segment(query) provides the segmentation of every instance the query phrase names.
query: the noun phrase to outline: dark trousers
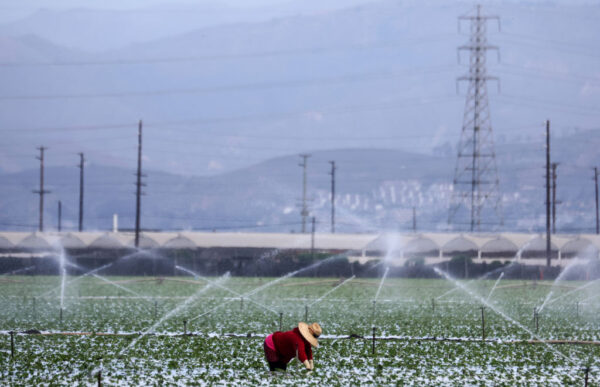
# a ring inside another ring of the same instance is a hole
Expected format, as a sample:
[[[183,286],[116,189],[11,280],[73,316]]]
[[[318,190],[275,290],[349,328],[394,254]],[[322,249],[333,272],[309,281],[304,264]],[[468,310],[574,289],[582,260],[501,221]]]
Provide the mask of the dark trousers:
[[[267,362],[268,362],[270,371],[274,371],[277,369],[286,370],[287,368],[287,363],[284,362],[280,360],[278,354],[277,356],[277,352],[268,347],[265,341],[264,348],[265,355]]]
[[[268,362],[270,371],[274,371],[277,369],[283,370],[285,371],[287,367],[287,363],[281,362],[283,361],[279,361],[277,362]]]

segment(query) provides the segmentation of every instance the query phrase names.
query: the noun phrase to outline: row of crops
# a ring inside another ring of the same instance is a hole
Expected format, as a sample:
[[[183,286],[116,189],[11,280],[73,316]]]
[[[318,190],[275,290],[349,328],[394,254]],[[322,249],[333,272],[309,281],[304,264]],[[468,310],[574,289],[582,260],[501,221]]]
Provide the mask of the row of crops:
[[[600,352],[598,306],[600,283],[562,281],[557,283],[483,280],[455,283],[446,280],[398,279],[354,279],[346,281],[332,278],[222,278],[67,277],[62,289],[60,277],[11,276],[0,278],[0,358],[1,380],[8,384],[95,383],[99,376],[104,384],[223,383],[257,384],[269,380],[283,384],[297,384],[299,379],[308,384],[491,384],[568,384],[600,381],[596,360]],[[286,330],[305,320],[320,322],[324,330],[321,347],[315,351],[316,369],[310,375],[293,366],[286,374],[269,374],[262,353],[262,345],[265,335],[281,328]],[[558,339],[562,344],[546,342]]]

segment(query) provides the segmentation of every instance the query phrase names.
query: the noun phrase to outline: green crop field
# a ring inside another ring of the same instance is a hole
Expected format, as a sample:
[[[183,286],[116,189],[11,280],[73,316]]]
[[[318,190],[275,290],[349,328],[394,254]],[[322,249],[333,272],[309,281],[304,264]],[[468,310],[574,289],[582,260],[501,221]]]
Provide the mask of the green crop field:
[[[193,384],[325,384],[504,385],[527,384],[583,384],[587,367],[589,381],[592,385],[600,382],[597,360],[600,353],[599,302],[600,282],[532,282],[500,280],[483,280],[454,282],[442,279],[373,279],[352,278],[347,281],[331,278],[285,278],[175,277],[158,279],[147,277],[66,277],[63,289],[61,276],[9,276],[0,278],[0,378],[3,385],[74,384],[96,384],[99,371],[104,385]],[[296,362],[284,373],[269,374],[262,350],[265,335],[280,329],[289,330],[307,315],[310,322],[317,321],[322,325],[324,333],[315,352],[315,371],[309,374]],[[484,303],[485,337],[482,341],[482,307]],[[13,330],[14,352],[10,347]]]

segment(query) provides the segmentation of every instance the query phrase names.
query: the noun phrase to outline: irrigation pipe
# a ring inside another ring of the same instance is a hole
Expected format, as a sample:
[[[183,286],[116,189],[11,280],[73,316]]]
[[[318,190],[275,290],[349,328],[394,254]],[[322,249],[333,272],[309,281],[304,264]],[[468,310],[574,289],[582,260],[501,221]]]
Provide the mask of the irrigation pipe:
[[[587,345],[600,346],[600,341],[577,340],[563,339],[536,339],[506,340],[495,338],[487,338],[483,340],[480,338],[458,337],[446,337],[426,336],[422,337],[414,336],[377,336],[377,340],[382,341],[412,342],[419,341],[470,343],[485,342],[495,344],[529,344],[580,345]],[[74,331],[60,331],[26,332],[17,332],[18,335],[63,336],[96,336],[119,337],[145,336],[166,337],[172,337],[185,336],[182,333],[155,333],[131,332],[96,332]],[[240,333],[208,334],[204,332],[188,332],[186,336],[200,336],[212,338],[263,338],[268,334],[258,333]],[[371,338],[355,334],[348,335],[322,335],[318,340],[358,339],[363,340],[371,340]],[[1,331],[0,335],[9,335],[9,331]]]

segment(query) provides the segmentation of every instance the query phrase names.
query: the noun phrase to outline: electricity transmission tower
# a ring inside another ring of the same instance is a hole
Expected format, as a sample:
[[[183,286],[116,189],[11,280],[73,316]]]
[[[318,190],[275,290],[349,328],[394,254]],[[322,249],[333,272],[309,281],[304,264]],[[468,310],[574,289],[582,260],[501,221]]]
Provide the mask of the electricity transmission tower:
[[[465,105],[461,135],[459,143],[448,222],[452,224],[470,224],[470,231],[480,231],[482,224],[501,225],[503,220],[495,153],[487,90],[487,80],[498,80],[498,78],[487,75],[486,60],[488,50],[498,50],[498,47],[487,44],[486,32],[488,20],[496,20],[500,30],[500,21],[498,16],[482,15],[478,4],[474,15],[459,16],[459,31],[461,22],[467,19],[470,23],[470,38],[468,44],[458,47],[460,60],[460,51],[469,50],[469,73],[457,79],[457,86],[460,81],[468,81],[468,88]]]

